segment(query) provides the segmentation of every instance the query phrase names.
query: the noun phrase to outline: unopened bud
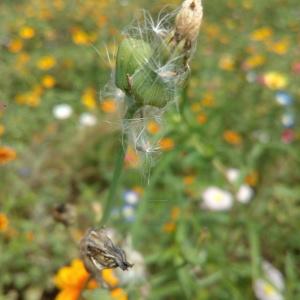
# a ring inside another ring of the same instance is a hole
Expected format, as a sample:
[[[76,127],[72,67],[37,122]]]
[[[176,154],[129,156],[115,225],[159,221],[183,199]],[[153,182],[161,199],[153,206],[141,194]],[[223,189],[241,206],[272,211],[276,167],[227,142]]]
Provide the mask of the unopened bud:
[[[115,78],[116,82],[116,86],[125,92],[130,94],[130,78],[135,72],[138,69],[148,62],[149,58],[153,55],[153,51],[150,45],[144,41],[139,39],[129,38],[125,38],[121,43],[118,49],[116,61],[116,73]]]
[[[185,0],[182,5],[180,10],[176,17],[175,26],[175,39],[178,44],[181,40],[185,40],[186,46],[191,48],[196,40],[198,36],[200,28],[202,21],[203,13],[203,9],[201,0]]]
[[[175,95],[175,89],[176,88],[172,87],[172,82],[168,82],[168,76],[172,76],[166,72],[162,73],[155,72],[149,67],[145,67],[137,72],[132,79],[132,91],[136,101],[138,103],[142,106],[147,105],[155,106],[160,108],[165,106],[169,102],[173,100]]]

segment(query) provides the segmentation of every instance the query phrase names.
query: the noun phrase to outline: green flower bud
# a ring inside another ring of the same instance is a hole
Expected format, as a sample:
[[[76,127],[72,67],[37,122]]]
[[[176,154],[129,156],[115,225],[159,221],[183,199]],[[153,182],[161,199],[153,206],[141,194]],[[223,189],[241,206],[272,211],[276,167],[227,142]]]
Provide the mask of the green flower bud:
[[[146,66],[139,70],[133,75],[131,83],[132,93],[134,96],[137,103],[141,105],[150,105],[158,107],[163,107],[170,101],[174,100],[175,94],[175,88],[173,82],[167,77],[171,77],[174,75],[166,72],[163,74],[158,74],[154,71],[148,66]]]
[[[127,38],[122,41],[118,49],[116,61],[116,74],[115,76],[116,86],[127,93],[130,93],[130,86],[129,79],[135,72],[135,71],[143,66],[153,54],[153,50],[152,50],[150,45],[144,41],[139,39]]]

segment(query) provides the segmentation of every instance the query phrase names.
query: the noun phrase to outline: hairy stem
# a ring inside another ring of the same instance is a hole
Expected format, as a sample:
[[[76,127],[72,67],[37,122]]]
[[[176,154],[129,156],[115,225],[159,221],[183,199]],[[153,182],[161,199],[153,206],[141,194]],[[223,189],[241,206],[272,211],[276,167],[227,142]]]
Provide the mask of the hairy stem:
[[[125,133],[122,139],[122,144],[120,145],[115,164],[112,181],[108,192],[108,196],[105,203],[104,208],[103,217],[101,220],[101,225],[103,225],[107,223],[111,214],[111,212],[116,203],[116,194],[118,187],[123,168],[124,160],[125,156],[128,146],[128,138],[126,134]],[[124,124],[126,127],[128,121],[133,118],[133,117],[135,113],[139,107],[133,104],[132,104],[128,109],[124,118]]]

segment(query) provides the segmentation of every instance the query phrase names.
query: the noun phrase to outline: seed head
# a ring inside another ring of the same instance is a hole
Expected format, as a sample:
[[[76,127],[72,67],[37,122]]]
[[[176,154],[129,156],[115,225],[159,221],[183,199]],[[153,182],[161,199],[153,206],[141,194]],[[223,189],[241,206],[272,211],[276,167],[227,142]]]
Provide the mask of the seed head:
[[[191,48],[195,42],[198,36],[202,20],[203,14],[203,9],[201,0],[185,0],[182,5],[176,17],[175,26],[175,39],[178,45],[184,39],[186,46]]]

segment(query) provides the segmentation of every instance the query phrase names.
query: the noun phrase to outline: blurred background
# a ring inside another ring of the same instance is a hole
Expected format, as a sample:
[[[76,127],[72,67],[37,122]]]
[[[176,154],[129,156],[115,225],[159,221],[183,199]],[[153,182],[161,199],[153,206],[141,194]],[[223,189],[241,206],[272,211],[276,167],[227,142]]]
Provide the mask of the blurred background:
[[[299,112],[300,82],[300,13],[298,0],[203,0],[204,14],[197,50],[191,64],[190,80],[180,95],[185,108],[180,114],[175,104],[167,109],[159,123],[154,119],[144,123],[149,136],[159,136],[158,143],[143,154],[130,144],[126,154],[122,179],[107,227],[111,238],[126,251],[128,260],[136,265],[127,273],[109,269],[102,274],[110,289],[96,288],[94,282],[87,283],[88,275],[79,258],[78,243],[88,228],[99,225],[112,176],[117,151],[121,144],[123,107],[117,93],[109,93],[109,86],[104,87],[111,77],[116,51],[124,29],[142,9],[149,9],[155,20],[161,10],[168,14],[182,2],[171,0],[77,0],[0,0],[0,266],[0,299],[64,299],[68,300],[85,299],[170,299],[224,300],[228,299],[291,300],[300,299],[300,244],[299,233],[300,217]]]

